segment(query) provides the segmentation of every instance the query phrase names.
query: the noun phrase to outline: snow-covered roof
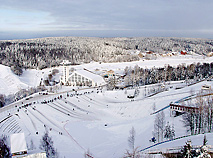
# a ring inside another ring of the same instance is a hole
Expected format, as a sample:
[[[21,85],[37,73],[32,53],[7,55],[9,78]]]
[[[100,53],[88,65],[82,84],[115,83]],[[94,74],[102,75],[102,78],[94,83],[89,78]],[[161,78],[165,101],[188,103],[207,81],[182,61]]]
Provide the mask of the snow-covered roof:
[[[67,65],[65,66],[71,65],[71,61],[70,63],[69,60],[63,60],[63,62],[59,64],[62,65]]]
[[[11,153],[15,153],[20,152],[27,151],[27,149],[25,137],[24,133],[18,133],[10,135],[11,149]]]
[[[106,83],[103,78],[99,75],[97,75],[89,71],[84,69],[79,69],[81,70],[77,70],[72,73],[72,76],[75,72],[76,73],[84,77],[92,80],[97,83],[105,84]]]

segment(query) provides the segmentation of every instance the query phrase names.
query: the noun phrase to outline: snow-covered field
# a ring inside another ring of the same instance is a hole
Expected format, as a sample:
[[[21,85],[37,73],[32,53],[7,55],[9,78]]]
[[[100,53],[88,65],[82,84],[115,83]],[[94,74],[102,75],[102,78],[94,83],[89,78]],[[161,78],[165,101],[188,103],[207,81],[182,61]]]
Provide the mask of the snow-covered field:
[[[127,98],[127,95],[133,93],[135,89],[107,91],[104,87],[103,89],[92,88],[84,89],[73,92],[71,87],[62,87],[59,94],[52,94],[46,95],[34,94],[29,100],[23,99],[16,102],[4,108],[0,109],[0,134],[4,134],[9,135],[18,132],[24,132],[26,137],[27,143],[29,144],[32,139],[37,149],[39,148],[40,140],[45,131],[48,130],[59,153],[60,157],[69,157],[79,158],[84,157],[84,154],[88,149],[94,158],[122,157],[128,148],[128,138],[130,129],[134,126],[136,133],[136,139],[135,146],[141,149],[154,144],[149,141],[153,135],[155,114],[151,115],[153,112],[153,105],[155,105],[157,110],[161,109],[167,106],[171,103],[190,95],[190,91],[200,91],[202,85],[207,84],[213,86],[213,81],[204,81],[191,86],[187,86],[181,89],[175,89],[175,82],[173,87],[170,85],[168,90],[150,97],[144,97],[145,89],[143,86],[139,88],[139,96],[132,101]],[[0,78],[1,83],[0,88],[0,92],[7,95],[15,92],[22,88],[27,88],[37,86],[40,82],[41,78],[48,74],[51,69],[39,70],[28,70],[24,71],[23,75],[19,77],[13,75],[9,68],[1,65],[0,67],[1,71]],[[175,58],[162,58],[158,60],[142,61],[127,63],[91,63],[75,67],[85,67],[92,71],[96,69],[107,70],[111,69],[121,73],[126,66],[132,66],[137,65],[141,67],[163,67],[166,63],[173,66],[184,63],[189,64],[196,62],[212,62],[213,58],[208,58],[204,59],[200,57],[179,57]],[[176,137],[186,135],[186,131],[181,121],[181,117],[170,117],[170,112],[168,108],[164,110],[166,119],[170,124],[174,124]],[[209,134],[207,138],[209,144],[213,144],[213,136]],[[202,144],[203,136],[200,136],[200,140],[195,138],[196,144]],[[184,145],[184,141],[177,144],[179,146]],[[52,101],[46,104],[42,104],[43,101]],[[32,105],[25,107],[22,106],[31,103]],[[176,145],[176,143],[170,142],[171,144]],[[61,71],[61,67],[57,68]],[[165,148],[166,145],[161,147]]]

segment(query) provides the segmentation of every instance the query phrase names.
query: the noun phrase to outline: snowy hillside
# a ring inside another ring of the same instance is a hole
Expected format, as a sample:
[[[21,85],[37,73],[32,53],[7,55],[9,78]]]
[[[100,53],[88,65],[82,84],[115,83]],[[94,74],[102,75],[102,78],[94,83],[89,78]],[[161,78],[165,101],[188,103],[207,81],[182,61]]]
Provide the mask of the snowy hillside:
[[[46,95],[38,93],[13,103],[0,109],[0,134],[4,134],[8,135],[19,132],[24,132],[29,146],[32,139],[38,150],[41,138],[45,131],[48,130],[61,157],[74,157],[81,158],[88,149],[92,155],[97,158],[113,157],[115,158],[123,156],[128,148],[128,140],[130,128],[134,127],[136,132],[136,146],[142,149],[154,144],[149,141],[153,136],[154,121],[157,114],[152,114],[154,105],[157,111],[163,108],[165,115],[165,120],[174,125],[176,137],[187,135],[186,128],[183,128],[182,117],[170,117],[169,104],[191,95],[191,92],[200,92],[202,85],[207,84],[213,86],[213,81],[203,81],[190,86],[185,86],[185,83],[179,82],[172,82],[165,86],[167,90],[152,96],[145,95],[146,91],[158,85],[143,86],[139,87],[139,95],[133,100],[126,97],[133,94],[136,89],[118,90],[109,91],[104,88],[87,88],[79,89],[75,92],[72,87],[67,87],[63,86],[57,93],[50,93]],[[48,76],[52,69],[36,70],[27,70],[19,77],[13,74],[8,67],[1,66],[1,74],[0,78],[1,82],[1,93],[6,95],[17,92],[21,88],[35,87],[39,85],[41,80]],[[137,64],[141,67],[163,67],[166,63],[175,66],[182,63],[189,64],[195,62],[213,62],[212,58],[208,58],[204,59],[199,57],[192,56],[188,56],[189,58],[185,57],[173,58],[162,58],[158,60],[141,61],[125,63],[113,63],[107,64],[93,63],[76,66],[73,67],[78,68],[83,67],[92,71],[98,70],[113,70],[117,73],[123,73],[124,67],[129,66],[133,67]],[[213,144],[212,140],[208,134],[209,144]],[[59,74],[62,74],[62,68],[58,66]],[[177,145],[184,145],[183,141]],[[176,89],[176,87],[184,87],[180,89]],[[175,146],[176,143],[169,142]]]
[[[176,90],[175,87],[151,97],[144,97],[144,87],[140,87],[140,94],[134,101],[128,100],[127,95],[135,89],[128,89],[126,95],[124,90],[112,91],[107,91],[104,89],[93,89],[79,90],[76,92],[71,91],[67,93],[55,94],[50,94],[45,96],[37,94],[28,100],[21,100],[4,108],[1,109],[1,121],[0,125],[1,129],[1,134],[10,134],[18,132],[24,132],[27,138],[28,145],[32,139],[38,149],[41,137],[46,129],[48,130],[54,141],[54,144],[59,152],[61,157],[83,157],[83,154],[89,149],[94,157],[122,157],[125,151],[128,147],[127,139],[129,134],[129,130],[134,126],[136,133],[136,146],[142,149],[153,144],[154,143],[149,142],[152,136],[155,115],[150,115],[153,111],[153,105],[156,104],[156,111],[167,106],[171,102],[176,101],[189,95],[191,90],[197,91],[200,90],[202,85],[207,83],[213,86],[213,82],[205,81],[195,85]],[[181,122],[181,117],[170,118],[170,113],[168,108],[164,110],[166,117],[166,121],[170,121],[175,127],[176,137],[186,135],[186,131]],[[211,138],[208,143],[213,143]],[[47,104],[43,102],[47,100]],[[28,104],[32,102],[32,106]]]
[[[28,84],[26,84],[22,82],[21,81],[17,76],[18,75],[13,74],[10,69],[11,68],[1,65],[0,66],[0,72],[1,70],[0,79],[0,93],[3,94],[7,95],[12,94],[20,90],[20,89],[24,89],[28,87]]]

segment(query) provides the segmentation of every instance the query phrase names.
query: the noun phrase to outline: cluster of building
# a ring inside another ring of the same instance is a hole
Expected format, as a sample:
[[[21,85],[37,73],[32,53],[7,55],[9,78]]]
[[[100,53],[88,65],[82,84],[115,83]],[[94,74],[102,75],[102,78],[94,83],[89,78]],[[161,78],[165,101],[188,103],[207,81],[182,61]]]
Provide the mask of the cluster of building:
[[[141,51],[138,55],[141,59],[142,58],[149,60],[154,60],[158,58],[156,57],[168,57],[182,55],[191,55],[195,54],[194,52],[190,51],[173,52],[160,53],[156,53],[152,51],[147,51],[142,53]],[[207,57],[211,57],[213,56],[213,52],[210,52],[206,54]]]

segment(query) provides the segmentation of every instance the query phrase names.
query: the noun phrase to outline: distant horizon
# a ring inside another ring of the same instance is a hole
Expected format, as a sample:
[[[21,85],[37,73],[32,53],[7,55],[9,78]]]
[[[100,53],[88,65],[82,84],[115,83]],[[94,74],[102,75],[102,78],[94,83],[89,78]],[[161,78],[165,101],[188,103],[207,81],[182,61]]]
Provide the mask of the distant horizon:
[[[165,35],[160,33],[154,33],[150,34],[150,35],[146,33],[142,34],[143,33],[139,34],[135,35],[136,34],[128,34],[128,32],[124,34],[122,32],[124,31],[118,32],[115,31],[117,30],[111,30],[113,31],[108,30],[104,30],[101,32],[97,32],[94,30],[80,30],[76,31],[72,31],[67,33],[56,33],[56,34],[53,32],[46,33],[40,32],[16,32],[4,33],[5,36],[0,35],[0,39],[1,41],[10,40],[21,40],[34,39],[41,38],[68,37],[83,37],[110,38],[140,38],[138,37],[150,38],[154,37],[159,38],[186,38],[203,39],[207,39],[211,40],[213,39],[211,36],[201,35],[195,35],[181,36],[182,34]],[[1,31],[0,33],[1,35]]]

